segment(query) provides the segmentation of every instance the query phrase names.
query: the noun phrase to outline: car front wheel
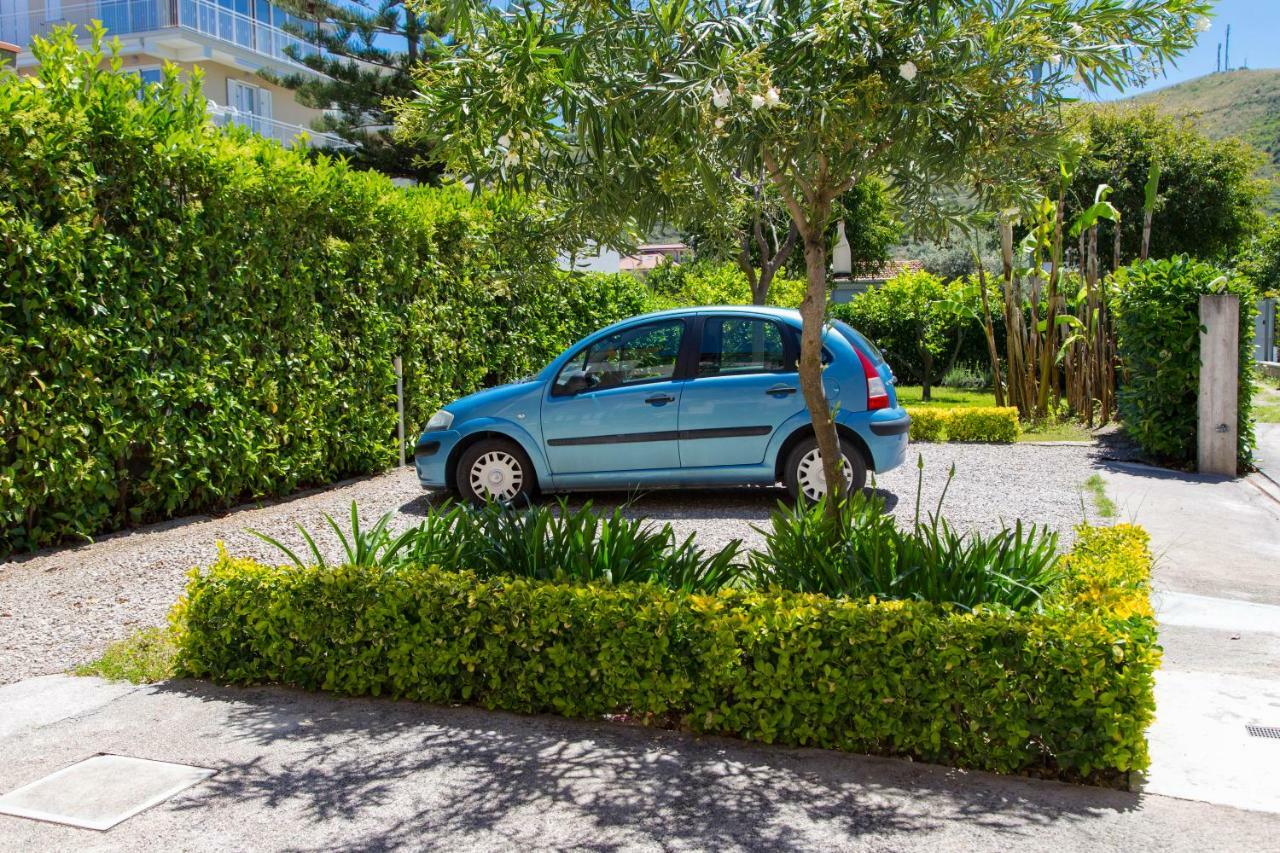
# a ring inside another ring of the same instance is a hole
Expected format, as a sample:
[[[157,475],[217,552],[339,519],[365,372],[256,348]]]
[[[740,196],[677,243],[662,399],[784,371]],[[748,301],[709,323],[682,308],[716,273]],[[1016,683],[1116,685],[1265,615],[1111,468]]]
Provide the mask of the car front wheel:
[[[527,502],[535,495],[537,486],[535,473],[531,461],[521,448],[512,441],[500,439],[484,439],[467,448],[460,456],[456,470],[456,482],[459,493],[466,500],[478,504],[493,500],[509,503]]]
[[[784,483],[793,500],[803,498],[814,502],[826,494],[827,484],[816,439],[811,436],[798,443],[788,456],[784,470]],[[861,452],[849,441],[841,437],[840,441],[846,489],[849,493],[865,488],[868,475],[866,462]]]

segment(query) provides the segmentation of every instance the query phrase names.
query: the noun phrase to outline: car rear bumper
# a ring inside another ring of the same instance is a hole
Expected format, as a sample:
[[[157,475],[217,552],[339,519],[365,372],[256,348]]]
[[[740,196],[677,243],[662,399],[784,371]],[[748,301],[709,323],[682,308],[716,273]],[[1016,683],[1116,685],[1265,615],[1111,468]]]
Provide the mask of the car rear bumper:
[[[910,417],[902,407],[897,407],[868,412],[861,431],[872,456],[872,470],[882,473],[897,467],[905,462],[909,435]]]

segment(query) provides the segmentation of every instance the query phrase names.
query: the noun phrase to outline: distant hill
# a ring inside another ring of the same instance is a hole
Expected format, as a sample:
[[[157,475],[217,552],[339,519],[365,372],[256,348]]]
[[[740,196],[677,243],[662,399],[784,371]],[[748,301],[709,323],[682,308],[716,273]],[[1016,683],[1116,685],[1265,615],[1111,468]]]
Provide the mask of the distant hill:
[[[1264,153],[1269,161],[1261,175],[1272,181],[1271,209],[1280,211],[1280,186],[1275,182],[1280,170],[1280,69],[1240,70],[1207,75],[1151,92],[1140,94],[1120,102],[1141,105],[1150,105],[1167,114],[1188,117],[1210,138],[1239,137]]]

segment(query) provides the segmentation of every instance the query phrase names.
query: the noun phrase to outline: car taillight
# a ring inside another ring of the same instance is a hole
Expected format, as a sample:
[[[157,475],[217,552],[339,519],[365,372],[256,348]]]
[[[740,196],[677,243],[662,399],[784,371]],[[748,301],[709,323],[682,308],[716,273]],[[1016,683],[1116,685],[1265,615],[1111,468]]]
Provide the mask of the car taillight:
[[[868,357],[859,349],[855,347],[857,353],[865,374],[867,382],[867,410],[889,409],[890,402],[887,390],[883,379]]]

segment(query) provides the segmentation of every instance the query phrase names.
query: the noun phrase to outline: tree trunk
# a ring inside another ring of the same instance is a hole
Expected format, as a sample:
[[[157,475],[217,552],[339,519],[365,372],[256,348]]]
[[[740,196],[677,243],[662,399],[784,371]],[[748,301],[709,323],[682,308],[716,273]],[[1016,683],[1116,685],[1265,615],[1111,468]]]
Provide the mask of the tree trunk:
[[[933,357],[931,353],[921,350],[921,364],[922,368],[921,372],[922,386],[922,402],[930,402],[932,399],[931,391],[933,383]]]
[[[752,289],[753,305],[766,305],[771,287],[772,280],[776,271],[766,264],[759,274],[755,284]]]
[[[839,440],[831,410],[825,394],[821,361],[822,335],[825,319],[827,277],[825,236],[821,227],[810,224],[802,234],[807,277],[807,289],[799,309],[802,319],[801,350],[799,365],[799,381],[810,416],[822,461],[828,496],[836,499],[827,501],[827,512],[834,517],[838,512],[839,498],[843,498],[845,490]]]
[[[989,302],[988,286],[985,269],[979,261],[978,268],[978,275],[981,292],[981,302],[983,310],[983,329],[987,344],[989,358],[991,363],[993,388],[997,406],[1004,407],[1006,403],[1004,386],[1002,382],[1000,362],[994,334],[993,320]]]
[[[1121,238],[1122,234],[1121,229],[1121,223],[1117,221],[1112,223],[1113,237],[1113,262],[1112,273],[1118,271],[1121,265],[1121,251],[1122,253]]]
[[[1152,225],[1152,212],[1146,209],[1144,216],[1140,259],[1145,262],[1149,256],[1149,248]]]
[[[765,305],[768,293],[768,281],[763,281],[764,275],[758,275],[753,263],[749,250],[744,246],[737,256],[737,264],[746,276],[754,305]]]

